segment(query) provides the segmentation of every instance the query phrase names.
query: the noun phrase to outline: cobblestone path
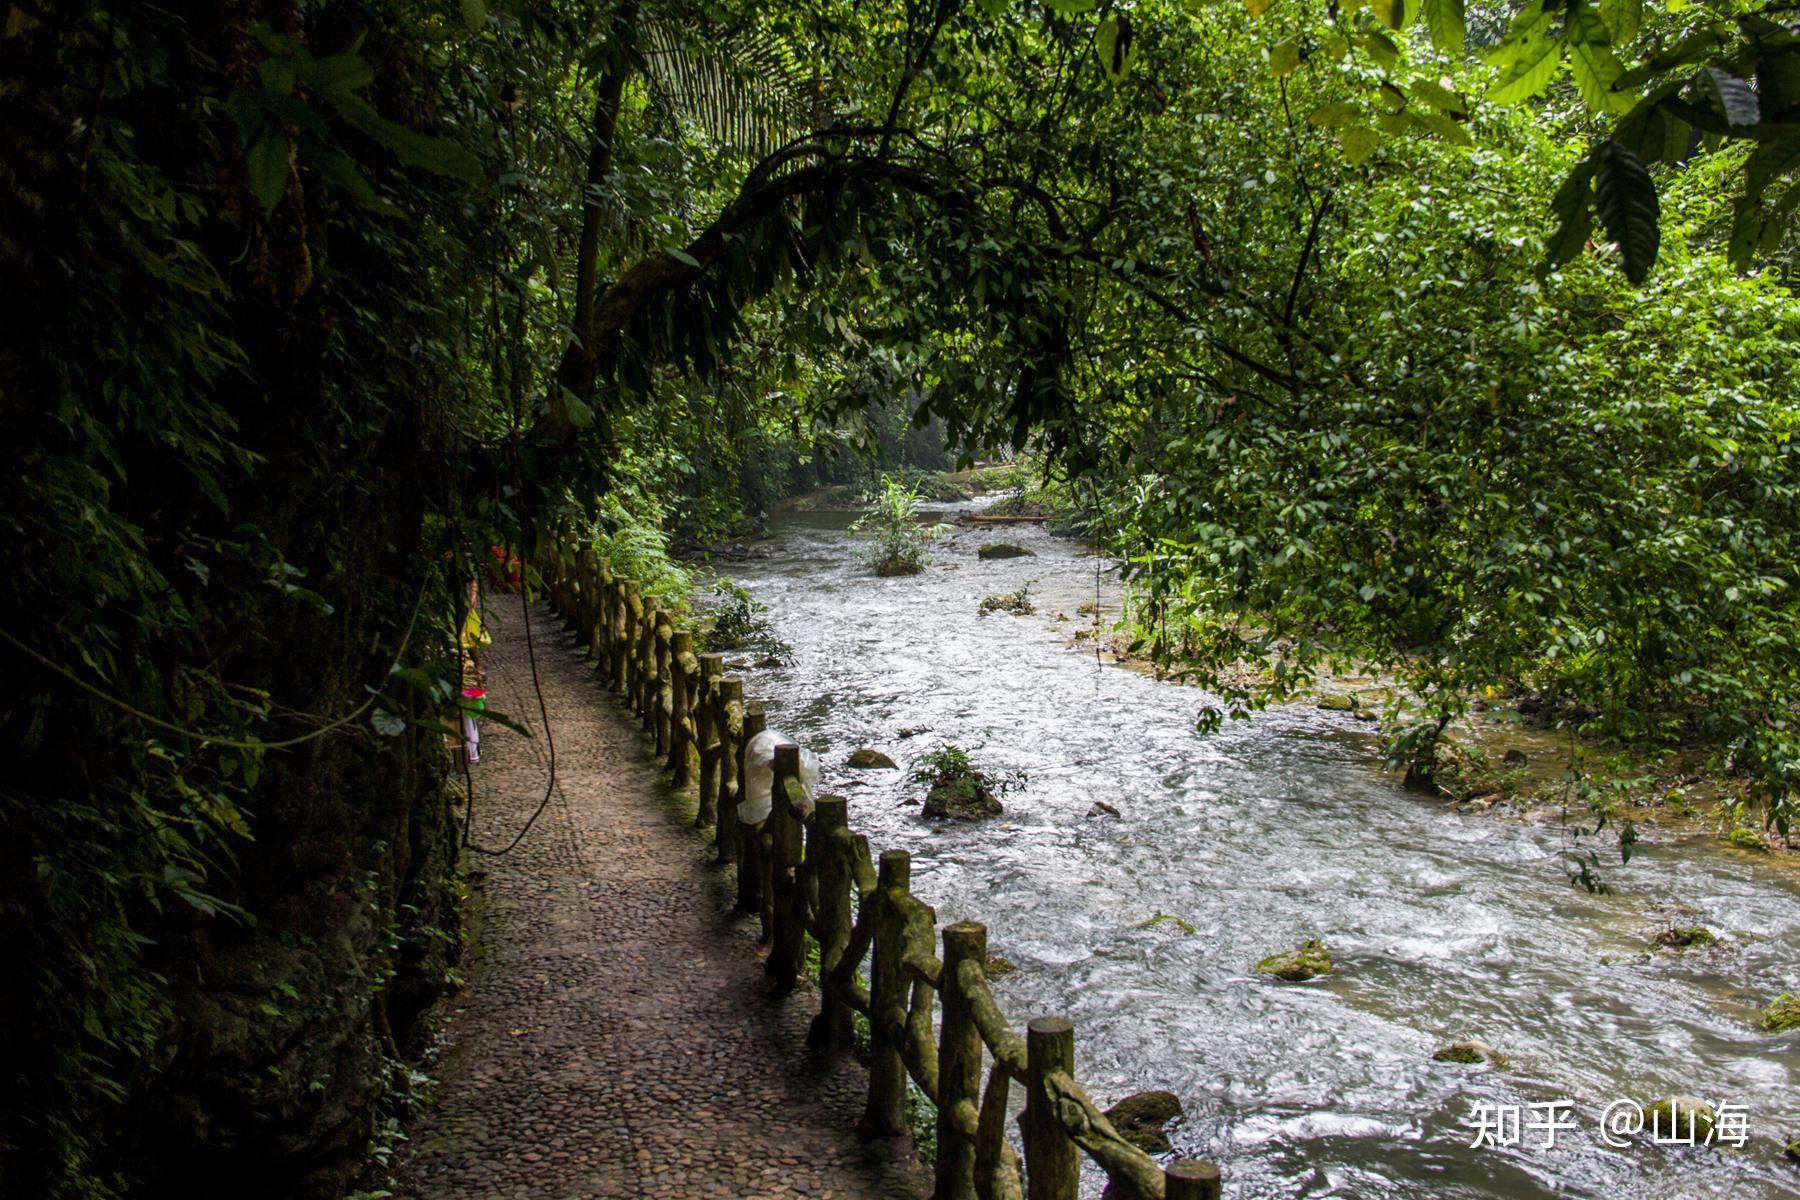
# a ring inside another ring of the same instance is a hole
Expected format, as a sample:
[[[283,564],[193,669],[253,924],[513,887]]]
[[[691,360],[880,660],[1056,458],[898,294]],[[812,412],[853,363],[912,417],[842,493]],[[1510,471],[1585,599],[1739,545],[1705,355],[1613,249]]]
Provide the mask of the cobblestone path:
[[[631,717],[599,684],[550,610],[539,605],[531,614],[539,677],[557,751],[557,783],[541,819],[511,854],[472,856],[478,921],[469,986],[452,1000],[435,1104],[415,1125],[398,1174],[406,1193],[419,1198],[731,1197],[908,1198],[922,1195],[923,1170],[910,1153],[896,1159],[854,1135],[866,1078],[853,1060],[822,1064],[804,1049],[804,1030],[818,998],[805,989],[783,1000],[767,996],[751,930],[729,918],[708,847],[686,826]],[[484,726],[482,762],[475,767],[475,839],[488,847],[509,842],[545,795],[549,763],[542,735],[528,739],[489,721]],[[485,660],[492,706],[538,731],[539,720],[518,600],[501,595]]]

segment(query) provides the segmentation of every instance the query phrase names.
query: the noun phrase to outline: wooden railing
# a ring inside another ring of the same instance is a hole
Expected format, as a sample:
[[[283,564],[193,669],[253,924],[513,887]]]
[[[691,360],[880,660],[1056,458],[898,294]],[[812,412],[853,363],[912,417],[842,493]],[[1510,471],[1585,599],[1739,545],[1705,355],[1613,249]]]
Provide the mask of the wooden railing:
[[[597,674],[634,707],[679,787],[698,786],[697,828],[712,827],[719,862],[737,865],[737,906],[759,915],[769,949],[765,971],[776,989],[793,989],[802,974],[808,933],[820,948],[820,1009],[807,1038],[814,1048],[836,1050],[851,1044],[854,1013],[868,1020],[869,1089],[860,1128],[870,1137],[905,1134],[908,1079],[936,1105],[935,1200],[1077,1200],[1083,1151],[1098,1165],[1121,1200],[1218,1200],[1222,1189],[1216,1165],[1190,1160],[1164,1166],[1122,1137],[1074,1078],[1074,1028],[1064,1017],[1033,1018],[1021,1038],[1004,1017],[988,985],[986,928],[969,920],[938,929],[935,910],[911,894],[909,853],[891,849],[872,862],[867,840],[849,829],[846,799],[832,795],[810,800],[801,784],[798,746],[776,746],[771,810],[759,826],[741,825],[736,808],[745,780],[744,747],[767,726],[760,706],[745,699],[742,681],[724,674],[721,654],[694,654],[693,639],[636,581],[615,577],[607,561],[584,549],[540,562],[550,598],[594,655]],[[1023,1089],[1022,1164],[1005,1134],[1010,1088]],[[865,958],[871,964],[866,988],[859,973]]]

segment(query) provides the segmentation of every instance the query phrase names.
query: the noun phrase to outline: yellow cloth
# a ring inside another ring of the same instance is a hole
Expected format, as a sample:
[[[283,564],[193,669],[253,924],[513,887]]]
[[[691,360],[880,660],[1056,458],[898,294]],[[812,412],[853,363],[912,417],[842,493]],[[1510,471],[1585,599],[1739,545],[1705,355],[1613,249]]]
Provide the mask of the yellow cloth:
[[[485,628],[477,610],[471,607],[468,611],[460,636],[460,644],[464,649],[471,650],[491,644],[491,636]]]

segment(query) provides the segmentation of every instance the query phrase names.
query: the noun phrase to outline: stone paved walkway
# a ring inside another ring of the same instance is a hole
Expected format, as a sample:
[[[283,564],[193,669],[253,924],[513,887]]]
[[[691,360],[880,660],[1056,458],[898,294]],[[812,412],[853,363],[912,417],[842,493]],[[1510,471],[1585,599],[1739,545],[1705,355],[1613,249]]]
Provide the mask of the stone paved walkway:
[[[804,1049],[804,1030],[818,998],[808,990],[777,1000],[766,994],[753,932],[729,918],[708,847],[685,826],[628,713],[596,680],[549,609],[538,606],[532,617],[539,676],[557,750],[557,784],[544,815],[515,851],[503,856],[472,855],[478,918],[470,985],[453,1000],[435,1106],[415,1125],[399,1173],[407,1194],[420,1198],[732,1197],[907,1198],[922,1195],[923,1170],[910,1153],[897,1160],[854,1135],[866,1078],[854,1061],[821,1064]],[[491,846],[509,841],[544,796],[548,763],[542,738],[526,739],[490,721],[484,727],[483,760],[476,768],[475,840]],[[535,728],[539,723],[517,599],[501,596],[486,659],[491,705]]]

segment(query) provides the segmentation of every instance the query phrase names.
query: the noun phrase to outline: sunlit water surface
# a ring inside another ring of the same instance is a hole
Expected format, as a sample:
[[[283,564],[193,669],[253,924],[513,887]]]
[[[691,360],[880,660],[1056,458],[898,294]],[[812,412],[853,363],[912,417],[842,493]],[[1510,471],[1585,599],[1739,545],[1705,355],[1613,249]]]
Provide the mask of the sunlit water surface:
[[[1204,694],[1099,662],[1070,644],[1080,601],[1095,596],[1097,560],[1031,526],[983,527],[940,540],[923,576],[879,579],[857,560],[841,514],[798,514],[778,522],[764,559],[725,568],[760,600],[791,651],[782,667],[739,666],[774,726],[820,753],[827,790],[849,796],[852,824],[876,846],[912,852],[914,889],[944,920],[984,920],[992,949],[1020,966],[994,988],[1017,1028],[1032,1014],[1065,1014],[1077,1023],[1079,1076],[1101,1104],[1148,1087],[1177,1092],[1187,1113],[1172,1135],[1179,1155],[1219,1160],[1232,1198],[1604,1197],[1613,1200],[1799,1196],[1800,1171],[1780,1151],[1800,1130],[1793,1061],[1800,1035],[1761,1035],[1754,1016],[1771,994],[1800,987],[1800,910],[1791,873],[1700,839],[1650,835],[1628,867],[1611,867],[1608,896],[1571,888],[1561,864],[1566,832],[1493,814],[1463,815],[1399,789],[1377,764],[1368,730],[1344,714],[1289,707],[1202,737],[1193,728]],[[901,771],[851,771],[843,763],[855,747],[882,748],[903,766],[946,741],[966,747],[983,768],[1028,772],[1028,787],[1005,798],[1006,815],[984,824],[938,823],[919,815],[920,788]],[[1598,1116],[1611,1101],[1679,1093],[1746,1105],[1753,1137],[1746,1150],[1604,1145]],[[1472,1148],[1475,1105],[1520,1105],[1573,1100],[1576,1128],[1543,1150],[1541,1132],[1508,1149]],[[1252,975],[1254,961],[1317,935],[1337,963],[1329,978],[1293,986]],[[1718,947],[1681,955],[1648,953],[1650,935],[1670,923],[1704,923],[1722,935]],[[1504,1072],[1433,1062],[1434,1047],[1472,1037],[1495,1044],[1509,1060]],[[1032,583],[1038,616],[977,615],[980,598]],[[995,539],[1023,543],[1035,557],[981,563],[975,549]],[[1116,806],[1123,819],[1085,816],[1097,800]],[[1700,910],[1680,919],[1656,908],[1676,903]]]

